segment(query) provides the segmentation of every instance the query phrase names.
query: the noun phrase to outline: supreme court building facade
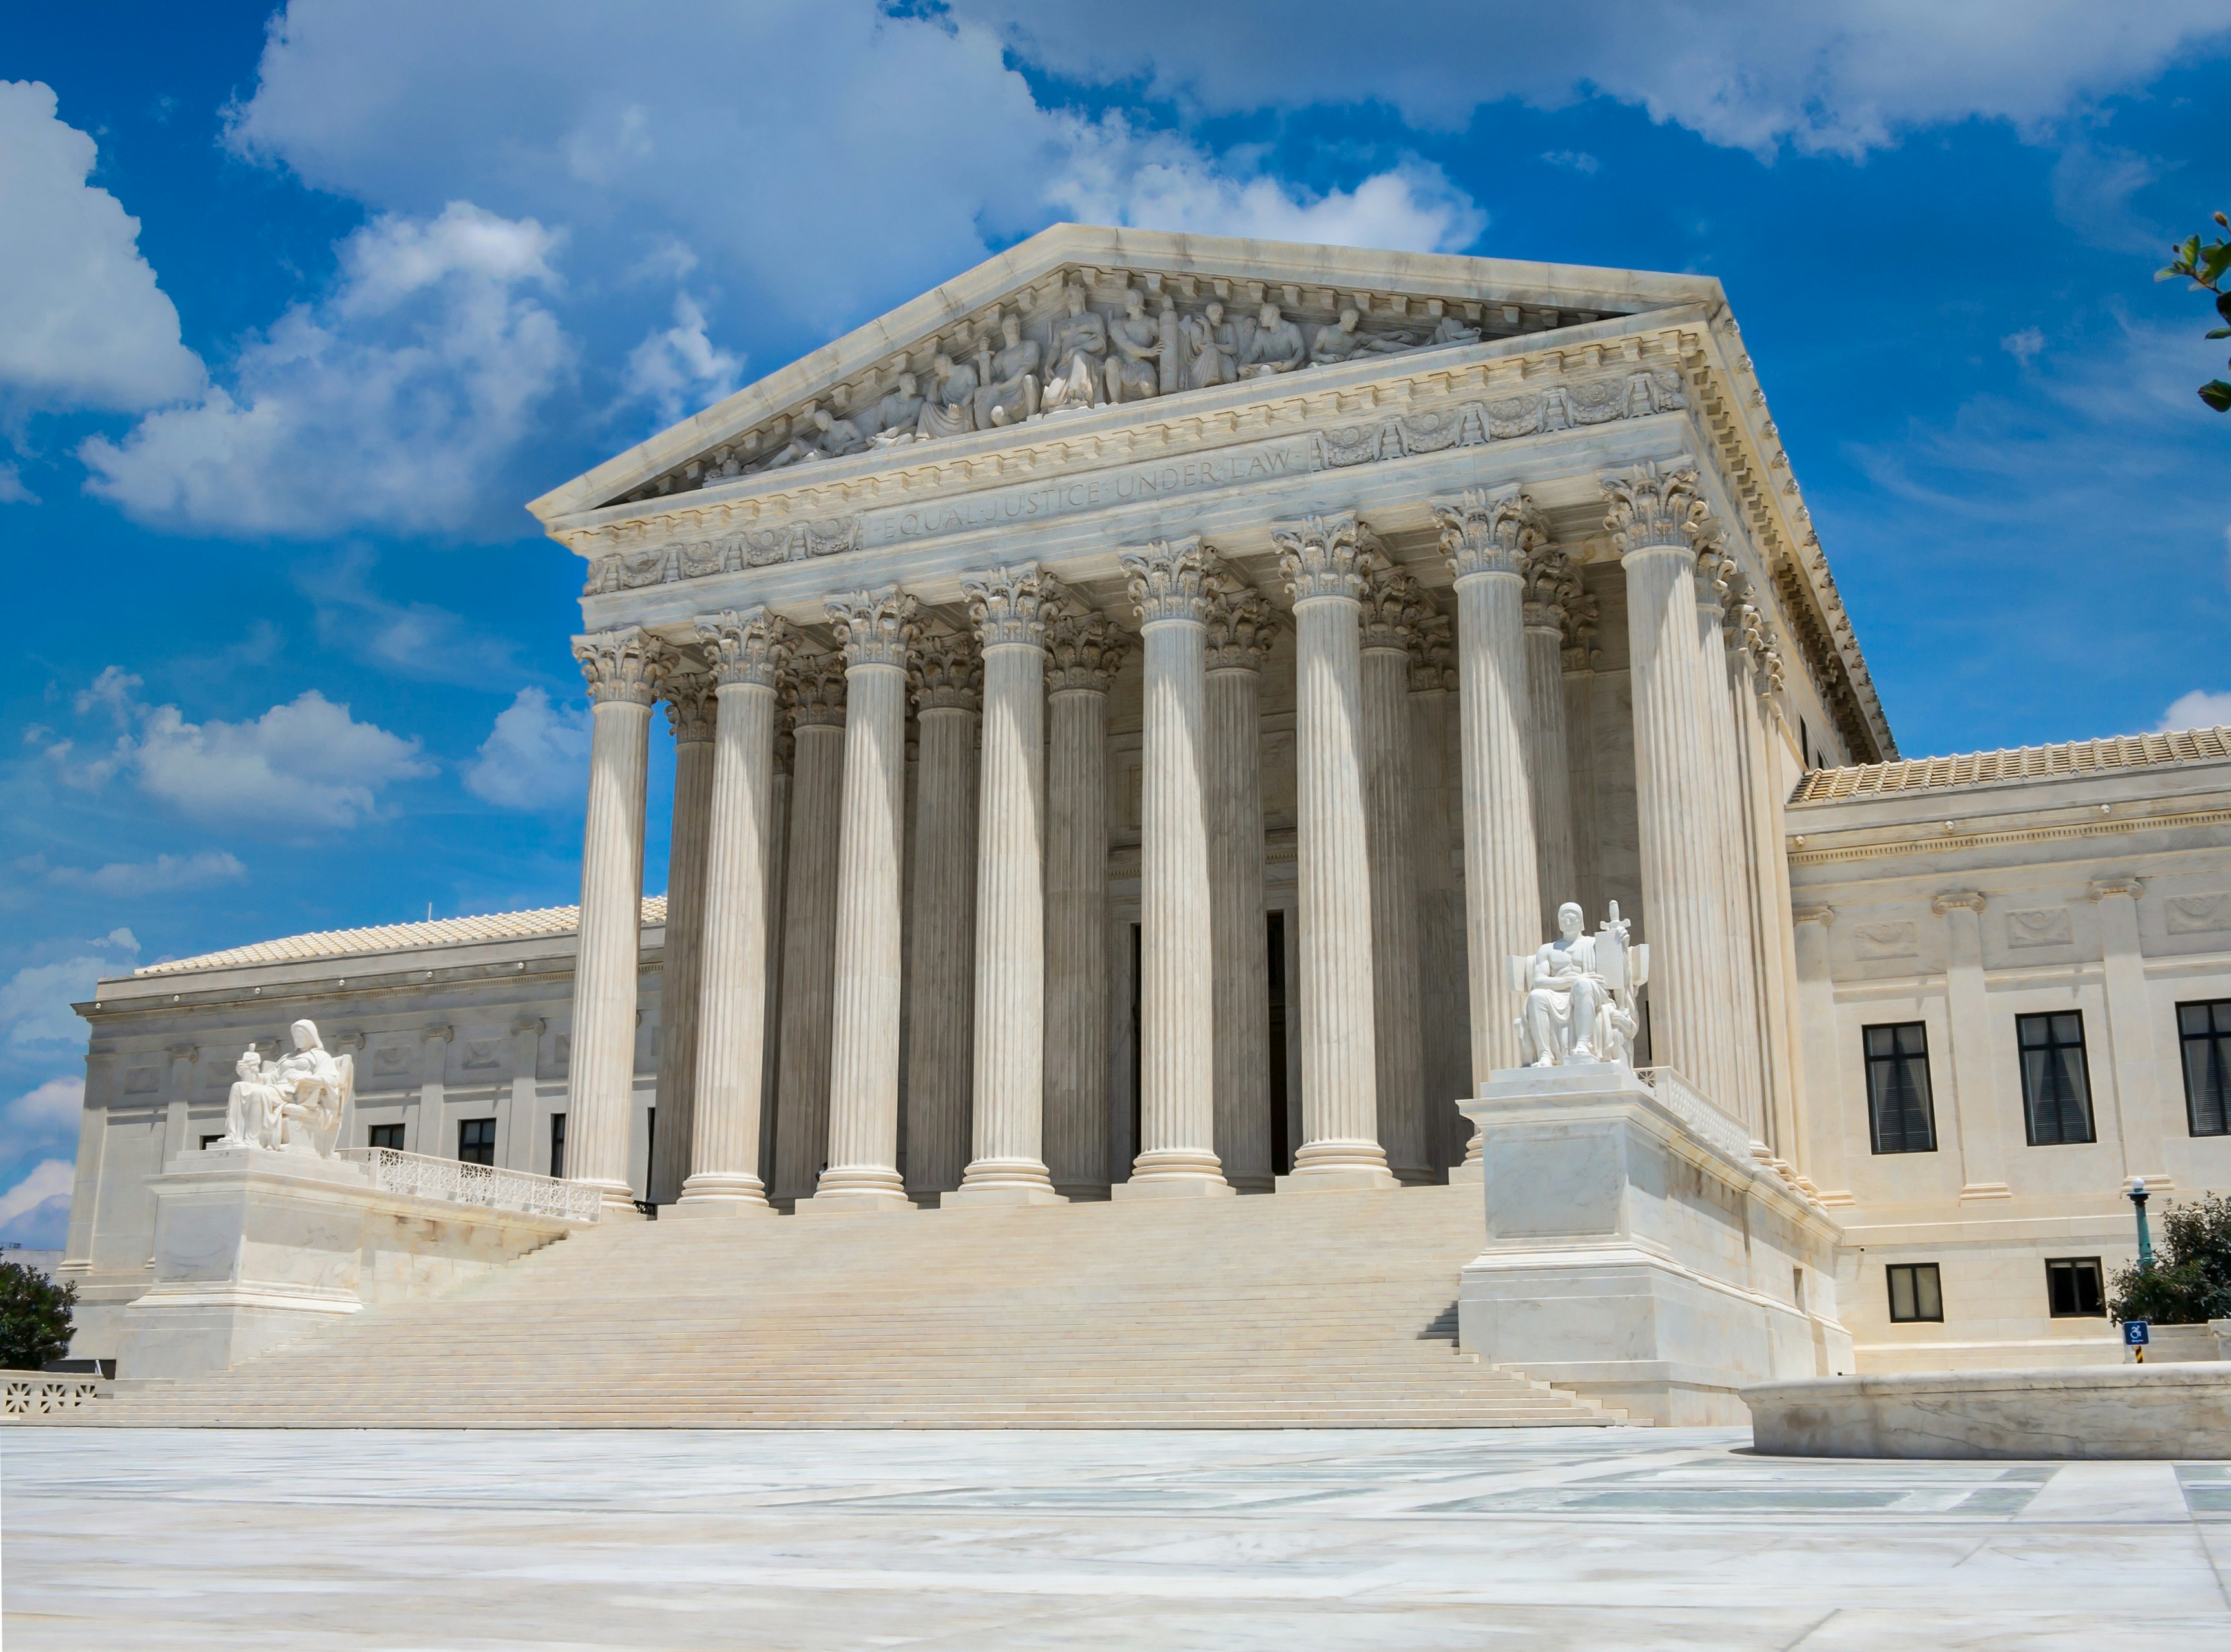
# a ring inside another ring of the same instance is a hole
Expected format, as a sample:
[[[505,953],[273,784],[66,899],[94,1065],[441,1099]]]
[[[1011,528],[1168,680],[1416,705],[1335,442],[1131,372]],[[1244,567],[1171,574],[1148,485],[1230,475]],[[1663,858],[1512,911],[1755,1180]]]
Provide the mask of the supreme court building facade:
[[[2125,1186],[2140,1175],[2167,1198],[2231,1186],[2231,752],[2221,730],[1902,761],[1733,315],[1711,279],[1063,226],[1041,234],[535,501],[533,511],[584,569],[579,659],[594,713],[579,907],[262,942],[101,984],[65,1272],[85,1293],[87,1352],[144,1281],[154,1214],[146,1180],[216,1131],[234,1054],[305,1014],[357,1056],[356,1142],[501,1164],[594,1184],[611,1219],[786,1219],[876,1209],[1395,1189],[1465,1178],[1471,1128],[1455,1106],[1520,1061],[1505,958],[1531,953],[1574,900],[1593,930],[1616,908],[1651,951],[1636,1065],[1674,1071],[1748,1139],[1798,1203],[1842,1230],[1834,1293],[1864,1370],[2118,1358],[2089,1291],[2131,1255]],[[649,742],[676,749],[669,888],[642,890]]]

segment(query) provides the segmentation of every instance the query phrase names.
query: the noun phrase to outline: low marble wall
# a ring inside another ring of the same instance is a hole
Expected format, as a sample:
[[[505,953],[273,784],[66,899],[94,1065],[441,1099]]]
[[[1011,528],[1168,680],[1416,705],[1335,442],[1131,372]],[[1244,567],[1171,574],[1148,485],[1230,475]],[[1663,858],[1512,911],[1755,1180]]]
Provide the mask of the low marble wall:
[[[126,1333],[117,1371],[120,1379],[172,1378],[236,1365],[370,1304],[431,1297],[515,1260],[582,1225],[559,1218],[481,1208],[383,1191],[359,1165],[299,1154],[242,1148],[182,1154],[150,1184],[158,1200],[152,1287],[124,1310]]]
[[[1744,1389],[1742,1397],[1751,1413],[1756,1449],[1769,1455],[1898,1458],[2201,1460],[2231,1458],[2231,1362],[2138,1366],[1901,1374],[1774,1382]]]
[[[1461,1273],[1458,1334],[1464,1349],[1659,1425],[1738,1424],[1747,1418],[1738,1391],[1761,1378],[1853,1371],[1850,1336],[1835,1316],[1836,1226],[1764,1165],[1737,1151],[1741,1128],[1723,1114],[1692,1119],[1685,1109],[1710,1107],[1698,1097],[1664,1098],[1630,1072],[1602,1065],[1497,1073],[1484,1097],[1459,1104],[1481,1130],[1486,1246]]]

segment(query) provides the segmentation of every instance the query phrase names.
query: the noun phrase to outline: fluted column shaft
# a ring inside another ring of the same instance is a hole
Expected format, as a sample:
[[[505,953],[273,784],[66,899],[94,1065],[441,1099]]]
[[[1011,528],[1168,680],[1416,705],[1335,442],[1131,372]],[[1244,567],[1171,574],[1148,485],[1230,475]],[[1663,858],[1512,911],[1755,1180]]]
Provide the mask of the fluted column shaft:
[[[1060,596],[1051,578],[1028,565],[962,578],[983,655],[984,726],[977,868],[973,1157],[954,1203],[1057,1203],[1044,1159],[1044,616]]]
[[[701,619],[698,631],[713,659],[717,706],[704,876],[704,947],[695,1063],[697,1087],[689,1145],[689,1173],[673,1215],[758,1214],[769,1209],[759,1169],[766,1049],[777,676],[789,642],[786,628],[763,607]]]
[[[668,895],[660,999],[660,1044],[656,1101],[658,1127],[654,1139],[645,1198],[656,1205],[676,1202],[692,1168],[706,908],[707,859],[714,784],[715,686],[709,677],[694,674],[672,678],[666,686],[668,715],[676,745],[674,798],[669,842]]]
[[[1109,1005],[1108,885],[1108,693],[1128,642],[1104,616],[1096,614],[1058,618],[1050,624],[1047,919],[1044,1148],[1052,1185],[1067,1197],[1106,1196],[1110,1181],[1108,1122]]]
[[[1702,734],[1709,708],[1703,703],[1695,595],[1695,557],[1685,532],[1692,516],[1702,517],[1692,472],[1645,468],[1603,480],[1611,510],[1607,524],[1620,545],[1626,575],[1636,758],[1639,854],[1651,975],[1648,989],[1652,1062],[1678,1067],[1718,1102],[1729,1094],[1716,1059],[1715,1008],[1723,975],[1716,938],[1721,918],[1719,845],[1710,837],[1713,772]]]
[[[911,919],[905,940],[910,962],[906,1012],[907,1184],[909,1192],[924,1198],[959,1188],[968,1159],[976,872],[979,693],[982,664],[973,642],[963,635],[923,637],[912,666],[919,732],[915,792]]]
[[[1288,1185],[1394,1185],[1378,1131],[1373,910],[1362,754],[1361,603],[1365,576],[1381,561],[1368,529],[1351,516],[1311,519],[1273,532],[1293,598],[1297,642],[1297,778],[1303,1142]]]
[[[1361,701],[1372,952],[1376,1132],[1392,1171],[1405,1184],[1430,1180],[1426,1129],[1422,1002],[1410,720],[1410,626],[1406,610],[1425,607],[1423,593],[1407,576],[1397,576],[1395,585],[1376,580],[1364,613],[1366,642],[1361,656]]]
[[[902,900],[907,656],[915,632],[913,598],[894,588],[830,599],[826,606],[844,646],[847,712],[838,860],[830,1067],[828,1160],[812,1201],[825,1210],[896,1207],[908,1202],[896,1165],[902,972]]]
[[[649,720],[652,704],[670,668],[671,653],[653,636],[632,629],[575,638],[574,651],[587,681],[593,707],[579,928],[574,986],[567,1092],[569,1177],[600,1188],[608,1215],[636,1215],[628,1168],[637,1023]]]
[[[1433,505],[1458,597],[1458,656],[1467,962],[1474,1095],[1484,1092],[1492,1072],[1518,1066],[1517,1006],[1507,987],[1507,958],[1530,955],[1540,944],[1542,901],[1526,728],[1529,719],[1520,558],[1527,536],[1538,532],[1534,507],[1516,488],[1504,488]],[[1466,1158],[1477,1158],[1476,1138]]]
[[[1765,638],[1762,617],[1756,608],[1745,603],[1736,617],[1740,628],[1737,647],[1730,654],[1736,672],[1732,687],[1742,823],[1750,875],[1756,957],[1766,1139],[1777,1156],[1806,1173],[1802,1128],[1798,1107],[1802,1066],[1794,1020],[1795,965],[1787,851],[1784,846],[1782,797],[1769,726],[1780,659]]]
[[[845,679],[839,659],[825,655],[796,670],[792,687],[794,751],[786,861],[779,1087],[776,1126],[776,1197],[801,1201],[812,1194],[827,1153],[838,849],[845,750]]]
[[[1463,902],[1456,872],[1458,840],[1452,773],[1456,770],[1452,651],[1445,639],[1437,639],[1411,669],[1412,755],[1419,801],[1414,862],[1419,888],[1418,919],[1428,1151],[1432,1165],[1443,1171],[1463,1159],[1472,1127],[1453,1104],[1471,1094]]]
[[[1524,631],[1527,688],[1529,765],[1532,784],[1542,934],[1555,935],[1556,907],[1581,898],[1576,869],[1562,664],[1563,636],[1553,614],[1548,625],[1528,623]]]
[[[1715,1020],[1722,1039],[1721,1055],[1728,1087],[1712,1098],[1746,1125],[1756,1140],[1767,1136],[1759,1003],[1760,976],[1754,887],[1743,803],[1742,766],[1736,743],[1736,712],[1723,610],[1732,563],[1723,552],[1714,549],[1700,558],[1697,574],[1700,700],[1706,714],[1701,734],[1712,773],[1710,834],[1717,846],[1722,919],[1718,937],[1725,984],[1724,1013]]]
[[[1110,1190],[1115,1197],[1231,1191],[1214,1150],[1212,950],[1204,766],[1205,613],[1209,558],[1197,540],[1156,542],[1122,558],[1141,616],[1145,661],[1141,892],[1141,1143],[1130,1180]]]
[[[1228,1179],[1242,1191],[1269,1191],[1272,1184],[1267,943],[1264,897],[1264,829],[1262,791],[1260,681],[1262,663],[1272,642],[1275,610],[1252,589],[1234,585],[1219,590],[1209,607],[1206,685],[1207,803],[1214,1021],[1215,1147]]]

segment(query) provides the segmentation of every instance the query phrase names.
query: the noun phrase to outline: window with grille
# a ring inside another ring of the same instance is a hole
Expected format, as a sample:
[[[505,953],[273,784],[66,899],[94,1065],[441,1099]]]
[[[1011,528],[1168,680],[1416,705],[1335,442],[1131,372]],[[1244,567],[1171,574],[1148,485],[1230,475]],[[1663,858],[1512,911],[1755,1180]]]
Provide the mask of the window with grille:
[[[496,1120],[489,1118],[460,1120],[458,1158],[461,1162],[483,1165],[494,1165]]]
[[[1866,1027],[1863,1030],[1872,1148],[1876,1154],[1936,1151],[1925,1024],[1916,1022]]]
[[[2050,1314],[2053,1317],[2105,1317],[2103,1272],[2100,1259],[2095,1258],[2050,1259],[2046,1262]]]
[[[565,1157],[566,1115],[562,1113],[551,1114],[551,1147],[548,1174],[553,1178],[563,1178],[565,1175]]]
[[[1890,1265],[1886,1269],[1891,1320],[1894,1322],[1943,1322],[1943,1317],[1939,1268],[1937,1264]]]
[[[368,1132],[368,1146],[399,1151],[404,1149],[404,1126],[401,1123],[370,1126]]]
[[[2016,1016],[2028,1142],[2032,1146],[2091,1143],[2094,1139],[2081,1014],[2073,1010]]]
[[[2178,1004],[2177,1014],[2190,1133],[2195,1136],[2231,1134],[2231,999]]]

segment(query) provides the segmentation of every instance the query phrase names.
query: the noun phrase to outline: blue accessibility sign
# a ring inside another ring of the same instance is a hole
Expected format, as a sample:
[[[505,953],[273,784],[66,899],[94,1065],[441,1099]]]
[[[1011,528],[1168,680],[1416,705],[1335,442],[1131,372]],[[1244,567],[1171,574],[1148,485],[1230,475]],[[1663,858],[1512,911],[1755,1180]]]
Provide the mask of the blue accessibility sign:
[[[2126,1346],[2143,1347],[2150,1344],[2150,1322],[2144,1320],[2131,1320],[2123,1322],[2123,1340]]]

